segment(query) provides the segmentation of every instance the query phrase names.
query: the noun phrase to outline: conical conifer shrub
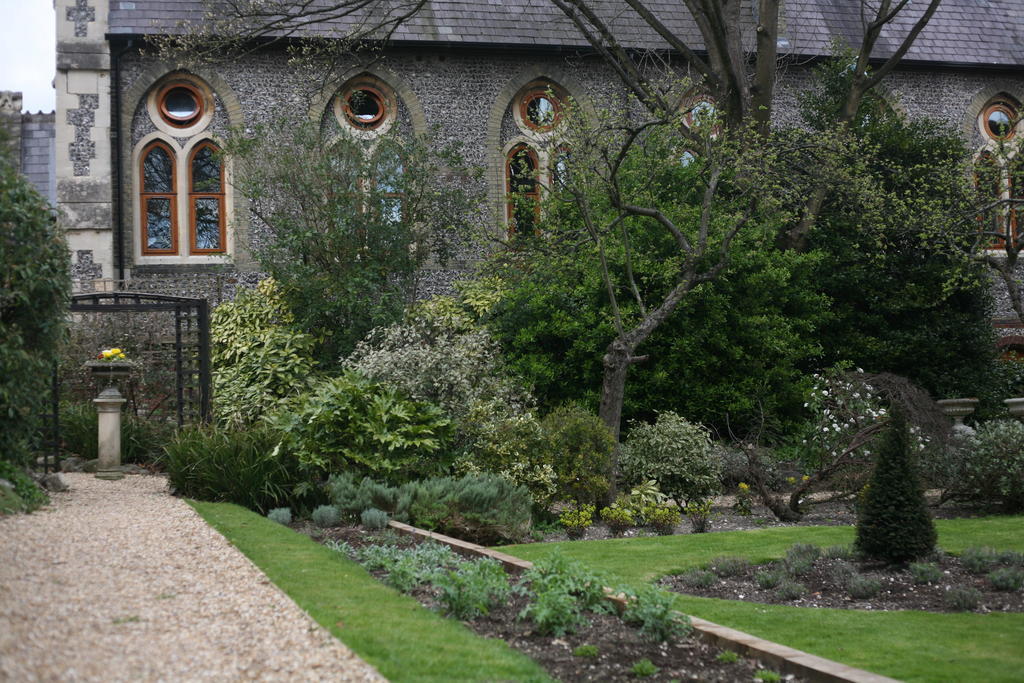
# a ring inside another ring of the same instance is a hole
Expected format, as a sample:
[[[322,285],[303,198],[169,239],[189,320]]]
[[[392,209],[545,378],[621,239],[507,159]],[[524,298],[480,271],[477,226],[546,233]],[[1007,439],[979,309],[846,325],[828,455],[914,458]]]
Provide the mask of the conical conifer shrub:
[[[905,415],[897,405],[892,411],[891,422],[887,431],[882,437],[875,469],[858,515],[856,547],[867,556],[893,563],[903,563],[923,557],[933,551],[936,540],[936,531],[928,510],[918,476]]]

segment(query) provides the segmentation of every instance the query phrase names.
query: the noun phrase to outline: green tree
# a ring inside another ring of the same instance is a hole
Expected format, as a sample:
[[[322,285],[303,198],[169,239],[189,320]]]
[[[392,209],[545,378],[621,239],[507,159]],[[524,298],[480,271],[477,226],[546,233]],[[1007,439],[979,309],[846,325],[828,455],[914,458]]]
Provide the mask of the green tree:
[[[246,199],[255,226],[250,248],[259,265],[277,281],[299,328],[317,339],[316,358],[330,368],[373,328],[396,322],[415,295],[417,270],[430,258],[446,261],[473,203],[462,187],[467,185],[459,156],[452,149],[436,151],[426,139],[384,136],[371,143],[344,132],[332,141],[311,124],[282,125],[233,136],[224,149],[236,162],[236,186]]]
[[[893,407],[889,427],[880,445],[876,466],[859,511],[856,532],[856,548],[868,556],[894,563],[903,563],[926,556],[934,550],[937,534],[928,510],[911,449],[912,441],[903,409],[898,405]]]
[[[54,367],[58,347],[63,337],[70,292],[69,255],[63,234],[58,228],[54,215],[45,200],[25,178],[18,173],[11,155],[6,132],[0,129],[0,460],[26,465],[30,454],[30,442],[37,425],[36,421],[49,395],[49,383]]]
[[[817,335],[824,353],[823,366],[847,361],[868,371],[901,374],[937,397],[981,395],[990,379],[994,351],[989,285],[981,266],[964,260],[960,254],[935,246],[935,238],[967,246],[975,240],[976,226],[964,226],[959,218],[970,209],[972,189],[966,179],[964,164],[969,155],[960,134],[928,119],[909,120],[893,110],[879,95],[867,94],[849,130],[859,143],[856,148],[867,192],[834,192],[826,199],[807,243],[821,255],[811,276],[831,302],[831,317]],[[851,75],[852,54],[844,53],[817,70],[819,87],[803,95],[803,115],[810,128],[826,135],[839,116],[838,107]]]

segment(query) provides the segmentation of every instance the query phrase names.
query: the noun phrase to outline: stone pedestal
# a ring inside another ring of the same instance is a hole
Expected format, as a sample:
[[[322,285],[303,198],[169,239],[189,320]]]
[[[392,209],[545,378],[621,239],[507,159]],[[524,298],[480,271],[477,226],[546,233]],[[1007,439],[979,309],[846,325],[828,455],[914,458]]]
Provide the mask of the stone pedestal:
[[[98,464],[95,477],[102,479],[115,480],[124,478],[121,468],[121,412],[123,405],[126,401],[119,392],[115,384],[105,388],[94,401],[98,412]]]

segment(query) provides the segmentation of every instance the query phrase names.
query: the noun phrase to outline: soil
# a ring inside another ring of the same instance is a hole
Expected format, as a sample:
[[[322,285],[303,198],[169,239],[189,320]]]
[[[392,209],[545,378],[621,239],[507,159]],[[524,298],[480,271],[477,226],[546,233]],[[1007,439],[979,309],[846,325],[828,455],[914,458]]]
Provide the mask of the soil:
[[[462,623],[481,636],[500,639],[537,662],[554,678],[561,681],[636,681],[639,677],[632,673],[632,667],[641,660],[648,659],[659,669],[657,673],[643,679],[651,681],[691,680],[715,682],[752,680],[756,672],[770,667],[746,657],[731,663],[719,662],[717,657],[724,651],[690,636],[667,643],[652,643],[641,638],[636,630],[616,616],[608,614],[588,614],[589,624],[575,633],[559,637],[544,636],[534,632],[532,622],[518,618],[527,601],[523,595],[513,595],[505,605],[491,611],[487,616]],[[355,548],[369,545],[379,541],[382,532],[371,532],[358,527],[340,527],[320,529],[307,522],[292,524],[293,528],[322,542],[330,540],[345,541]],[[435,611],[442,611],[435,590],[428,586],[421,586],[410,594],[424,606]],[[576,648],[584,645],[596,646],[598,656],[591,657],[573,655]],[[396,540],[401,545],[414,545],[420,540],[400,535]],[[786,681],[799,680],[791,676],[783,676]],[[384,572],[372,572],[380,580]]]
[[[803,607],[850,609],[871,611],[908,610],[939,612],[955,611],[946,602],[946,593],[957,586],[977,589],[981,596],[977,612],[1024,612],[1024,591],[1007,592],[994,590],[985,576],[972,574],[962,567],[958,558],[943,555],[932,559],[942,572],[942,578],[935,583],[915,585],[910,569],[846,560],[861,575],[878,580],[882,587],[875,597],[863,599],[853,599],[840,578],[844,560],[816,559],[811,571],[793,578],[807,589],[801,598],[790,600],[781,599],[774,588],[762,590],[755,581],[755,573],[768,568],[779,568],[775,564],[750,567],[741,574],[726,578],[720,577],[709,587],[703,588],[687,585],[680,576],[666,576],[659,582],[662,586],[676,592],[699,596],[772,604],[784,604]]]

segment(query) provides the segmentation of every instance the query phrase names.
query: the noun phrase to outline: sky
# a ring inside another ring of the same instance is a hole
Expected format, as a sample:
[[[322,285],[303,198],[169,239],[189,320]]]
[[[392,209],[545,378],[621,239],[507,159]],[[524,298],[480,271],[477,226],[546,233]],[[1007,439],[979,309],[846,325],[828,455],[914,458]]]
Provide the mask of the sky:
[[[0,90],[23,91],[23,110],[34,112],[39,111],[49,112],[55,110],[55,95],[52,84],[55,74],[55,15],[52,0],[0,0],[0,14],[4,19],[0,24]]]

